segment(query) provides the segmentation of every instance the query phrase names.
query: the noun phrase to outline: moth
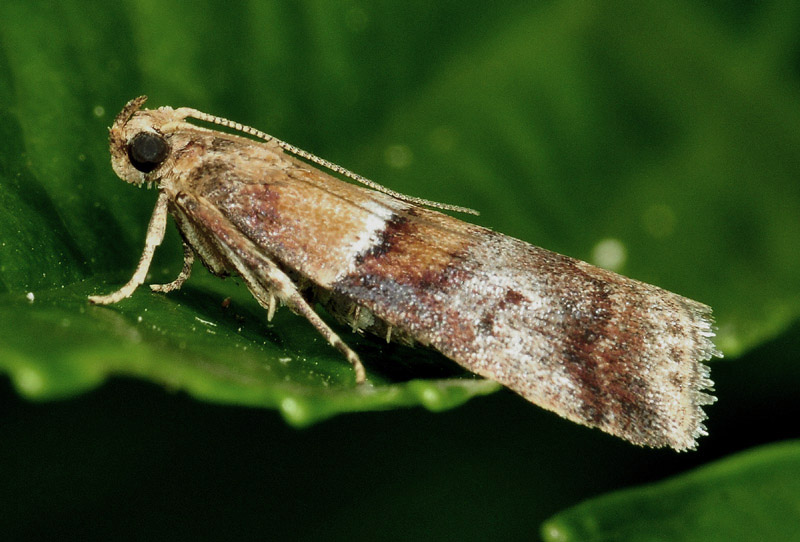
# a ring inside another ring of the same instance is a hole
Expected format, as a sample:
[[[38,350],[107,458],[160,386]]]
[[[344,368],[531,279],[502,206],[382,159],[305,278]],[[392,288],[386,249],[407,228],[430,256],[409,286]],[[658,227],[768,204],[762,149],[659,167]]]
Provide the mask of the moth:
[[[720,353],[714,348],[711,308],[696,301],[451,217],[437,210],[470,211],[399,194],[255,129],[189,108],[142,109],[146,96],[128,102],[109,129],[112,167],[121,179],[138,186],[155,184],[159,192],[139,264],[129,282],[112,294],[89,297],[96,304],[113,304],[131,295],[144,281],[155,250],[164,237],[168,214],[172,216],[183,238],[184,266],[174,282],[150,286],[157,292],[176,290],[188,279],[196,255],[215,276],[238,275],[271,319],[280,303],[303,317],[353,365],[357,383],[366,379],[360,358],[314,310],[318,302],[339,322],[399,344],[429,346],[474,373],[499,382],[530,401],[575,422],[600,429],[638,445],[693,449],[699,436],[706,435],[704,406],[714,402],[708,368],[703,362]],[[366,186],[357,186],[318,169],[315,164]],[[191,123],[188,119],[229,128],[236,134]]]

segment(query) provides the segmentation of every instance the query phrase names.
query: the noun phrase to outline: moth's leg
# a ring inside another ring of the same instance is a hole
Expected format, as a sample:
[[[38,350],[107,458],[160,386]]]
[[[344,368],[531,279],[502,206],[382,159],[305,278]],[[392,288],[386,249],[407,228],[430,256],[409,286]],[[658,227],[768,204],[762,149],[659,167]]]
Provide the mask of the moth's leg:
[[[366,380],[365,370],[359,356],[343,342],[339,336],[326,324],[306,301],[289,276],[279,269],[275,263],[260,254],[257,258],[257,266],[248,265],[231,249],[223,245],[219,248],[227,251],[231,262],[257,300],[268,312],[268,316],[274,314],[275,298],[287,305],[292,311],[308,320],[326,340],[329,344],[341,352],[353,367],[357,383],[362,383]],[[258,277],[252,270],[255,266],[258,270]]]
[[[160,191],[155,208],[151,217],[146,235],[145,246],[138,265],[131,279],[117,291],[107,295],[89,296],[89,301],[95,304],[112,304],[130,296],[145,280],[155,250],[161,243],[164,237],[168,210],[167,206],[169,199],[166,192]]]
[[[288,306],[293,312],[306,318],[326,340],[329,344],[341,352],[354,368],[357,383],[363,383],[366,379],[365,370],[357,354],[344,343],[340,338],[319,316],[303,297],[292,279],[240,232],[231,226],[225,217],[210,203],[202,199],[197,199],[185,193],[180,193],[176,200],[181,209],[188,216],[193,218],[196,224],[201,224],[208,237],[214,239],[216,248],[241,277],[259,304],[268,311],[268,319],[275,309],[275,297]]]
[[[226,276],[230,270],[226,266],[221,254],[212,240],[208,238],[209,236],[198,229],[180,206],[172,205],[170,211],[183,237],[184,243],[189,243],[193,249],[194,253],[213,274],[219,276]]]
[[[267,308],[268,314],[267,318],[268,322],[271,322],[274,316],[277,306],[277,301],[275,295],[271,292],[269,292],[267,304]]]
[[[286,292],[276,291],[278,297],[282,299],[292,311],[306,318],[328,342],[332,346],[342,353],[353,367],[356,374],[356,382],[360,384],[364,382],[366,378],[364,367],[357,354],[345,344],[335,332],[326,324],[306,301],[297,289],[293,288],[291,292]],[[282,294],[287,296],[282,298]]]
[[[356,304],[352,312],[353,313],[352,317],[351,328],[353,332],[357,332],[359,329],[359,323],[361,315],[361,306]]]
[[[166,293],[180,288],[185,281],[190,277],[192,266],[195,256],[194,251],[190,245],[184,241],[183,242],[184,260],[182,269],[177,278],[169,283],[163,284],[151,284],[150,286],[151,290],[158,292]]]

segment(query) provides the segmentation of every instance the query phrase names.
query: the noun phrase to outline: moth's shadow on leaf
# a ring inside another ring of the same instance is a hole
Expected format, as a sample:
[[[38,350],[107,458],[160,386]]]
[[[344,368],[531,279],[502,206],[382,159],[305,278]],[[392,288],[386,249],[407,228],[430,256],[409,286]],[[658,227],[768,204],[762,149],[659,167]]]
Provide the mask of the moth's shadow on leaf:
[[[203,286],[184,285],[180,291],[161,294],[171,297],[204,319],[215,323],[219,329],[259,343],[265,340],[280,348],[285,348],[285,342],[282,336],[267,324],[266,313],[252,299],[248,300],[230,288],[220,289]]]
[[[257,344],[267,341],[282,350],[294,349],[293,354],[309,358],[316,356],[320,350],[326,351],[328,346],[319,344],[321,338],[309,323],[284,308],[278,311],[272,323],[267,322],[266,311],[260,307],[245,288],[237,288],[238,281],[213,278],[217,284],[205,281],[198,285],[185,285],[180,291],[167,294],[203,319],[217,323],[218,330],[233,334]],[[370,374],[394,382],[402,382],[418,379],[445,379],[468,376],[468,372],[441,354],[422,346],[413,348],[396,344],[387,344],[382,338],[353,333],[349,327],[338,324],[322,309],[317,307],[318,312],[336,332],[361,358]],[[311,340],[298,341],[297,338],[306,336]],[[332,349],[331,356],[339,356]],[[346,361],[342,356],[341,362],[346,365]]]
[[[359,355],[370,373],[377,374],[392,381],[401,382],[417,379],[446,379],[467,376],[471,374],[443,355],[424,346],[410,347],[397,344],[387,344],[383,338],[370,335],[357,335],[350,332],[348,328],[341,326],[334,326],[337,332]]]

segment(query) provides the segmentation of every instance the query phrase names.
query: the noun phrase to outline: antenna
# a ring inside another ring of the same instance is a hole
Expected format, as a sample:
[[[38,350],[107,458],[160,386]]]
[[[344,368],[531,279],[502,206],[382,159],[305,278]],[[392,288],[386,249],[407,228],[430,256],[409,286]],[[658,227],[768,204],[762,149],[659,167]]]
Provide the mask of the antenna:
[[[254,136],[267,142],[273,142],[286,151],[344,176],[380,192],[406,202],[438,209],[475,215],[479,215],[478,211],[465,207],[437,202],[412,196],[405,195],[385,187],[373,181],[355,173],[343,167],[301,149],[254,128],[220,117],[215,116],[190,108],[180,108],[180,113],[195,119],[219,125]]]

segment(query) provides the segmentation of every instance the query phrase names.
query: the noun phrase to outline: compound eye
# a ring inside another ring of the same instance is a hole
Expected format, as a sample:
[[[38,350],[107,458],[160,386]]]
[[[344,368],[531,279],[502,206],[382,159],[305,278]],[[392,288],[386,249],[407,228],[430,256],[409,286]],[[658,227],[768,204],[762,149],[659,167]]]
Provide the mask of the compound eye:
[[[128,156],[131,163],[136,169],[144,173],[149,173],[161,164],[166,158],[169,152],[169,147],[165,139],[160,135],[150,132],[141,132],[132,139],[128,146]]]

